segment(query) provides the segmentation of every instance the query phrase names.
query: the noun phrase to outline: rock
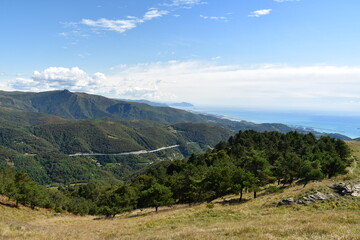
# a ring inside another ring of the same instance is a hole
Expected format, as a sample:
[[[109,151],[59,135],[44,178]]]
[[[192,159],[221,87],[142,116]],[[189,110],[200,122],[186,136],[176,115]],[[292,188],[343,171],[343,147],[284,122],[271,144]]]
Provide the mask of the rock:
[[[306,205],[309,203],[318,202],[316,201],[321,201],[333,198],[339,198],[341,194],[342,196],[346,195],[350,195],[354,197],[360,197],[360,183],[356,184],[336,183],[330,188],[334,189],[335,193],[328,194],[320,192],[303,197],[303,198],[296,201],[292,198],[289,198],[281,200],[277,205],[277,206],[288,205],[296,204],[301,205]]]
[[[358,185],[354,185],[352,189],[353,191],[353,193],[351,195],[355,197],[360,197],[360,184],[356,184]]]
[[[318,193],[308,196],[311,198],[315,200],[324,200],[328,198],[329,197],[325,194],[320,192],[316,192]]]
[[[301,205],[306,205],[306,203],[305,202],[301,200],[297,200],[296,203],[296,204]]]
[[[340,196],[333,194],[328,194],[327,196],[330,198],[338,198]]]
[[[332,188],[338,193],[342,195],[350,195],[356,197],[360,197],[360,184],[353,184],[355,185],[350,184],[340,183],[335,183]]]
[[[284,199],[280,201],[277,205],[278,206],[287,205],[291,205],[295,203],[294,199],[292,198],[286,198],[288,199]]]
[[[324,200],[331,198],[335,198],[338,197],[334,194],[326,194],[319,192],[315,193],[317,194],[313,194],[306,197],[303,197],[303,200],[307,202],[312,202]]]
[[[332,188],[334,189],[336,193],[343,195],[351,195],[353,191],[352,192],[352,188],[351,185],[347,185],[344,183],[335,183]]]

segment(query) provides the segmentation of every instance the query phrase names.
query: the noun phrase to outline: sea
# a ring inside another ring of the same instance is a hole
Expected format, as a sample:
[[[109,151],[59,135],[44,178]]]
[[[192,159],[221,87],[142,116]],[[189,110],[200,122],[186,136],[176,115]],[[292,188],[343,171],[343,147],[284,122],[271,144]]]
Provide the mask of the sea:
[[[360,137],[360,115],[348,113],[339,113],[307,111],[283,110],[260,110],[224,107],[198,106],[194,106],[192,107],[184,107],[181,109],[192,111],[199,113],[206,113],[224,117],[233,120],[245,120],[257,123],[280,123],[296,127],[310,128],[319,132],[330,133],[338,133],[352,138],[356,138]]]

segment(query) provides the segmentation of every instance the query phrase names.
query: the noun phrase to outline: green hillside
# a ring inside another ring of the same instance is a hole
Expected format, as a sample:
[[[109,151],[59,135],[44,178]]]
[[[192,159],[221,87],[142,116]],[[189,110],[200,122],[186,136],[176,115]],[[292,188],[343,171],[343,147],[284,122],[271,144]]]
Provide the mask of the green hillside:
[[[34,112],[30,112],[16,109],[12,108],[8,108],[0,107],[0,123],[2,127],[22,127],[38,125],[48,124],[50,123],[55,124],[67,122],[68,120],[63,118],[52,115]]]
[[[206,146],[213,146],[219,141],[228,139],[232,134],[232,132],[224,128],[198,123],[195,128],[191,128],[193,124],[189,123],[180,124],[183,127],[181,132],[172,130],[180,125],[158,126],[147,126],[147,122],[139,124],[135,127],[129,127],[133,124],[128,123],[128,126],[116,122],[99,120],[82,120],[84,121],[71,122],[60,124],[48,124],[27,129],[34,135],[45,140],[54,146],[61,152],[69,154],[79,152],[104,153],[116,153],[136,151],[144,149],[149,150],[160,148],[165,146],[178,145],[186,146],[188,142],[194,142],[201,145],[206,150]],[[195,131],[202,134],[182,134]]]
[[[181,110],[165,107],[153,107],[146,104],[133,102],[126,102],[107,98],[100,96],[83,93],[75,93],[64,90],[62,91],[55,91],[35,93],[23,92],[0,92],[0,106],[22,110],[44,113],[53,115],[69,119],[90,119],[109,117],[125,119],[142,119],[168,123],[183,122],[187,121],[194,122],[204,122],[206,119],[198,115]]]
[[[43,184],[78,182],[85,182],[91,179],[123,179],[155,162],[167,160],[180,159],[207,150],[222,141],[226,141],[235,132],[239,131],[254,130],[258,132],[265,132],[274,131],[284,133],[290,132],[295,129],[282,124],[256,124],[245,121],[232,121],[210,115],[202,115],[167,107],[155,107],[141,103],[121,101],[84,93],[75,93],[65,90],[36,93],[28,92],[10,92],[0,91],[0,154],[5,155],[0,160],[0,164],[14,166],[17,171],[26,171],[35,180]],[[179,147],[142,155],[114,156],[86,156],[68,157],[69,154],[80,153],[93,153],[112,154],[145,150],[152,150],[175,145]],[[349,139],[343,136],[329,134],[337,138]],[[314,132],[315,137],[319,137],[323,134]]]
[[[240,132],[225,142],[220,142],[212,150],[202,154],[192,155],[187,159],[180,159],[161,162],[148,167],[142,174],[134,174],[129,183],[118,185],[96,185],[90,180],[104,180],[106,172],[111,173],[116,177],[116,170],[111,171],[112,162],[103,161],[102,167],[91,168],[90,165],[97,166],[98,162],[87,161],[88,165],[81,166],[77,163],[87,159],[80,158],[74,159],[74,165],[68,157],[59,158],[59,155],[45,154],[38,154],[26,157],[27,165],[19,156],[12,160],[16,167],[32,167],[27,170],[30,177],[35,178],[39,182],[53,181],[58,178],[63,179],[65,184],[74,178],[73,171],[79,168],[85,170],[78,172],[85,184],[76,188],[65,187],[62,191],[71,198],[82,198],[86,200],[85,208],[81,210],[82,214],[97,214],[111,216],[121,212],[137,208],[158,207],[175,203],[181,204],[185,203],[190,204],[212,200],[230,194],[240,194],[239,201],[242,201],[244,191],[253,191],[255,199],[260,191],[269,184],[277,183],[277,186],[273,186],[272,191],[282,191],[279,187],[281,183],[285,186],[295,183],[306,186],[309,182],[333,177],[347,172],[347,168],[353,163],[349,148],[345,142],[328,137],[317,139],[311,134],[306,135],[293,132],[283,134],[276,132],[259,133],[254,131]],[[6,183],[3,192],[26,205],[33,198],[34,194],[30,194],[34,184],[29,180],[24,181],[24,173],[19,172],[15,174],[8,168],[3,168],[2,173],[3,177],[14,183]],[[38,201],[37,206],[45,206],[49,200],[47,190],[38,190],[43,193],[43,197]],[[22,183],[30,186],[19,197],[18,192],[23,190]],[[63,210],[73,211],[66,205],[60,205]],[[63,162],[62,169],[58,168],[59,162]],[[23,200],[22,196],[26,196],[28,200]],[[107,178],[112,178],[110,173]],[[15,188],[9,187],[15,184]],[[91,177],[96,174],[97,178]]]
[[[225,195],[208,203],[199,203],[191,206],[187,204],[180,204],[167,207],[159,207],[157,214],[154,208],[147,208],[121,213],[110,219],[99,216],[76,216],[65,212],[57,213],[53,210],[38,208],[34,210],[22,205],[18,208],[14,208],[15,202],[0,194],[0,238],[9,239],[119,239],[239,239],[297,239],[301,240],[314,239],[359,239],[360,207],[359,197],[334,193],[333,187],[334,183],[346,182],[346,184],[359,183],[359,168],[358,159],[360,146],[358,142],[350,142],[352,163],[347,174],[320,181],[311,182],[304,187],[296,183],[279,187],[272,184],[264,186],[259,192],[258,197],[254,200],[252,192],[244,192],[242,202],[238,201],[239,196],[233,194]],[[283,206],[276,205],[284,199],[301,198],[321,192],[335,194],[337,197],[301,204],[291,204]],[[95,193],[101,189],[93,184],[74,187],[76,192],[94,199],[98,197]],[[84,199],[76,198],[76,202],[68,202],[68,197],[64,196],[61,201],[54,202],[48,206],[54,207],[61,202],[66,204],[73,209],[84,203]],[[130,197],[131,190],[119,187],[113,194],[127,193]],[[252,139],[257,142],[259,137],[252,137],[238,136],[237,140]],[[317,148],[325,145],[319,142]],[[146,182],[137,180],[137,184]],[[176,170],[172,174],[176,176]],[[147,180],[143,176],[141,180]]]
[[[254,130],[259,132],[270,131],[276,131],[284,133],[296,130],[303,133],[310,131],[302,129],[290,127],[284,124],[272,123],[257,124],[246,121],[233,121],[221,118],[211,115],[193,113],[186,111],[169,107],[159,107],[137,102],[128,102],[119,100],[111,99],[101,96],[77,92],[71,92],[67,90],[61,91],[52,91],[35,93],[33,92],[12,92],[0,91],[0,122],[6,125],[12,125],[16,124],[21,125],[38,124],[50,122],[61,122],[63,118],[72,120],[87,119],[102,119],[139,120],[145,120],[160,123],[171,124],[189,122],[205,123],[226,128],[236,132],[248,130]],[[317,136],[328,135],[345,140],[351,140],[347,137],[339,134],[330,134],[311,131]],[[20,117],[15,119],[13,113],[9,112],[11,110]],[[40,113],[48,115],[36,115],[33,113]],[[24,117],[28,115],[29,121]],[[56,119],[54,116],[61,117]],[[1,109],[7,109],[6,111]]]
[[[131,121],[121,120],[122,124],[117,122],[101,120],[83,120],[81,121],[68,121],[58,124],[47,124],[29,127],[17,128],[0,128],[0,165],[6,165],[15,166],[16,171],[25,171],[35,180],[43,184],[85,181],[92,179],[121,179],[126,176],[149,165],[150,163],[167,159],[184,158],[192,153],[206,150],[214,146],[216,142],[228,139],[233,133],[229,130],[204,124],[198,124],[198,128],[201,129],[201,136],[185,134],[194,130],[186,129],[191,123],[184,124],[184,131],[175,131],[171,125],[162,125],[147,121]],[[118,156],[87,156],[69,157],[68,155],[80,152],[89,153],[101,153],[108,154],[130,152],[142,150],[151,150],[174,145],[180,145],[176,148],[142,155]]]

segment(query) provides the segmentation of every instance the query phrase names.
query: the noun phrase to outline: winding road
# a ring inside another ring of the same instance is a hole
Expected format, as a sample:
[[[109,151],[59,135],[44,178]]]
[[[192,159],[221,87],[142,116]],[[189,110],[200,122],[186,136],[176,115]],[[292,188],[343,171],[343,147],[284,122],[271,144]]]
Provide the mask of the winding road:
[[[157,152],[165,150],[179,147],[181,145],[174,145],[172,146],[164,147],[153,150],[143,150],[130,152],[118,153],[107,154],[97,153],[78,153],[67,155],[71,157],[80,156],[106,156],[110,155],[114,156],[131,155],[137,155],[151,153]]]

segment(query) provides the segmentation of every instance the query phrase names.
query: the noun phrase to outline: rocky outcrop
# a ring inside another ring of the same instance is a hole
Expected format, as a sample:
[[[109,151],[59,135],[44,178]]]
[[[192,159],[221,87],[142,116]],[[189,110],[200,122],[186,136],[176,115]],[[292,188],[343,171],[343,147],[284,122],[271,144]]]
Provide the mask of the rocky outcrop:
[[[319,192],[316,193],[305,197],[303,197],[303,201],[308,202],[312,202],[324,200],[332,198],[337,198],[338,196],[334,194],[327,194]]]
[[[338,198],[343,196],[347,196],[360,197],[360,183],[354,184],[356,183],[337,183],[330,187],[335,192],[329,194],[327,193],[317,192],[314,194],[309,195],[295,201],[294,198],[290,198],[284,199],[279,202],[278,202],[276,206],[290,205],[294,204],[305,205],[319,201],[330,199]]]
[[[350,195],[356,197],[360,197],[360,184],[349,184],[341,183],[337,183],[332,186],[332,187],[336,193],[337,193],[344,196],[345,195]]]

